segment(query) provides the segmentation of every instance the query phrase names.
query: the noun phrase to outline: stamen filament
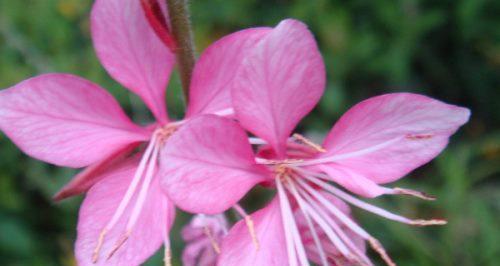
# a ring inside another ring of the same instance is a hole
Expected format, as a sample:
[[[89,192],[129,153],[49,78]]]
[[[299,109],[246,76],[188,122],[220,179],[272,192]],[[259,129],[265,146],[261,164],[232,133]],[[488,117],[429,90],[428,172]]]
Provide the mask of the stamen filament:
[[[436,200],[436,197],[428,194],[424,192],[414,190],[403,188],[396,187],[392,189],[388,189],[388,194],[397,194],[413,196],[424,200],[428,200],[432,201]]]
[[[292,182],[289,186],[289,189],[296,199],[308,225],[308,227],[310,231],[314,241],[320,258],[322,263],[322,265],[327,266],[328,262],[326,257],[325,252],[322,246],[316,230],[310,217],[308,211],[305,206],[306,205],[298,194],[296,189]]]
[[[278,191],[280,195],[280,206],[282,206],[282,211],[284,211],[285,215],[282,219],[286,220],[290,230],[291,230],[291,234],[293,238],[293,245],[298,255],[299,260],[302,265],[309,265],[306,253],[296,224],[295,219],[291,210],[291,206],[280,179],[278,176],[277,183]]]
[[[235,113],[233,108],[227,108],[225,109],[220,110],[212,113],[215,115],[222,116],[227,116],[234,115],[234,113]]]
[[[317,144],[303,136],[297,133],[295,133],[294,135],[293,133],[293,138],[294,138],[308,146],[319,152],[321,152],[323,153],[327,151],[321,146]]]
[[[287,251],[289,260],[290,266],[297,266],[297,256],[294,244],[294,241],[290,231],[291,229],[289,223],[289,218],[286,210],[285,209],[285,203],[287,197],[285,193],[279,177],[277,177],[276,180],[277,189],[278,191],[279,203],[281,210],[282,219],[285,235]]]
[[[330,240],[335,245],[342,255],[348,258],[350,255],[350,253],[346,246],[345,246],[337,235],[328,225],[329,224],[324,218],[319,215],[317,210],[315,211],[311,209],[306,205],[304,205],[304,206],[309,215],[310,214],[313,219],[322,229]],[[297,198],[297,201],[303,201],[302,197],[297,193],[293,196]],[[295,192],[297,192],[296,189]]]
[[[99,255],[101,249],[106,235],[116,224],[123,213],[125,209],[129,203],[140,181],[142,176],[145,169],[146,164],[152,152],[156,142],[157,136],[156,134],[153,134],[152,138],[145,151],[142,157],[138,167],[130,184],[127,190],[115,212],[109,222],[105,226],[102,230],[99,236],[96,246],[93,253],[92,258],[93,263],[96,263],[98,261]]]
[[[350,218],[331,203],[318,192],[301,180],[299,178],[298,181],[299,185],[320,202],[324,206],[331,212],[351,230],[363,238],[371,242],[378,241],[357,224]],[[376,247],[378,248],[373,250],[378,252],[382,258],[389,257],[381,245]],[[395,265],[391,264],[387,263],[390,265]]]
[[[217,254],[220,254],[220,247],[216,240],[215,239],[209,227],[205,225],[203,228],[205,235],[209,238],[210,244],[211,242],[212,247]]]
[[[442,225],[447,224],[445,220],[438,219],[426,220],[414,220],[395,214],[376,206],[372,205],[360,200],[325,182],[318,178],[319,177],[326,179],[330,177],[318,173],[314,173],[314,175],[310,175],[305,172],[310,172],[302,169],[296,168],[305,173],[303,176],[310,181],[342,199],[358,207],[378,215],[385,218],[407,224],[420,226],[437,225]]]
[[[333,230],[338,234],[340,238],[347,246],[349,248],[364,262],[364,265],[372,265],[371,261],[367,258],[365,254],[356,246],[340,227],[334,219],[323,210],[316,201],[312,199],[310,195],[305,192],[306,191],[299,190],[299,194],[310,204],[312,209],[316,210],[320,216],[326,219],[327,223],[332,226]],[[336,214],[331,213],[334,215]]]
[[[242,207],[238,204],[236,204],[233,208],[237,211],[240,216],[244,219],[247,227],[251,236],[252,240],[253,243],[257,251],[258,249],[259,251],[260,245],[255,231],[255,227],[252,219],[251,216],[246,213]]]
[[[303,162],[297,163],[296,166],[302,166],[313,165],[317,164],[330,163],[341,160],[360,156],[374,152],[382,149],[393,144],[398,141],[402,139],[402,137],[398,137],[391,140],[363,149],[356,151],[343,154],[334,155],[326,157],[315,159],[310,160],[306,160]]]

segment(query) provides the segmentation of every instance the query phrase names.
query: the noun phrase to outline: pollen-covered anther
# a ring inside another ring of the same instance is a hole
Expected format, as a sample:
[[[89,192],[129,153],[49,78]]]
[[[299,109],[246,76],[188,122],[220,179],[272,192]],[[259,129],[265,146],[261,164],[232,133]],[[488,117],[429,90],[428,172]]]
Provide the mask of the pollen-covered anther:
[[[393,190],[395,194],[407,195],[416,197],[421,199],[428,200],[432,200],[430,201],[436,200],[436,197],[428,194],[424,192],[408,189],[396,187]]]
[[[155,131],[156,136],[157,135],[159,144],[160,143],[163,143],[173,134],[177,131],[178,127],[177,125],[169,124],[159,128]]]
[[[446,225],[447,223],[447,221],[443,219],[439,219],[425,220],[417,219],[419,220],[413,220],[410,222],[409,223],[410,225],[419,226],[424,226],[441,225]]]
[[[395,262],[391,259],[382,245],[377,239],[373,238],[369,238],[368,241],[370,245],[381,257],[388,266],[396,266]]]
[[[167,245],[165,245],[164,256],[164,266],[172,266],[172,259],[171,250],[169,246]]]
[[[293,133],[293,138],[294,138],[300,142],[312,148],[317,151],[323,153],[327,151],[321,146],[322,145],[317,144],[305,137],[299,134],[295,133],[294,135]]]
[[[405,137],[410,140],[425,140],[430,139],[435,135],[431,134],[407,134]]]
[[[259,251],[260,246],[255,230],[254,222],[253,221],[250,216],[246,215],[244,219],[252,239],[252,241],[257,251],[258,249]]]
[[[93,252],[92,259],[92,261],[94,264],[97,263],[99,256],[100,251],[102,247],[104,240],[105,237],[107,233],[107,230],[105,229],[103,229],[99,235],[98,240],[96,247]]]
[[[220,247],[216,240],[215,239],[214,234],[213,236],[212,232],[208,226],[204,226],[203,229],[204,233],[210,241],[212,247],[217,254],[220,254]]]
[[[121,236],[115,244],[110,252],[107,257],[107,260],[111,259],[111,258],[123,245],[128,239],[130,235],[130,233],[132,232],[128,231],[123,235]]]

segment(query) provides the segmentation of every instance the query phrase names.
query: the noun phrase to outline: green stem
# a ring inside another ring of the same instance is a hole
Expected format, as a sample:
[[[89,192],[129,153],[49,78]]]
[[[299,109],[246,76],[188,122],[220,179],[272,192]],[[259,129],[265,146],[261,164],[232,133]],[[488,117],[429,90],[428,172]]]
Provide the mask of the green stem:
[[[193,39],[187,0],[166,0],[167,2],[170,21],[171,30],[177,43],[176,55],[183,91],[186,102],[187,105],[189,98],[189,90],[193,68],[195,63]]]

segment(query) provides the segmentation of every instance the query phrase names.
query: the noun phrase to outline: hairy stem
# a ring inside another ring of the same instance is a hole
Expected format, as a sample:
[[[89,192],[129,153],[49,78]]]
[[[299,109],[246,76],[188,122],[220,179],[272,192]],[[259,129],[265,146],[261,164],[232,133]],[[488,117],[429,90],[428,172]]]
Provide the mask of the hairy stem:
[[[187,0],[165,0],[167,1],[171,30],[177,42],[176,56],[183,90],[184,96],[187,104],[189,97],[189,90],[192,72],[195,63],[194,48],[191,25],[189,15]]]

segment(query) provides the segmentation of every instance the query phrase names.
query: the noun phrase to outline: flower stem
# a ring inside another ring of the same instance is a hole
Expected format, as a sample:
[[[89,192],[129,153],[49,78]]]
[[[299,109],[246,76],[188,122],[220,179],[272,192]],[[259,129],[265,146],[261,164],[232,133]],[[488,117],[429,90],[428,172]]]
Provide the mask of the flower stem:
[[[187,0],[165,0],[167,1],[171,30],[177,42],[177,50],[175,51],[182,85],[184,96],[187,104],[189,97],[189,90],[192,72],[195,63],[194,48],[191,25],[189,15]]]

